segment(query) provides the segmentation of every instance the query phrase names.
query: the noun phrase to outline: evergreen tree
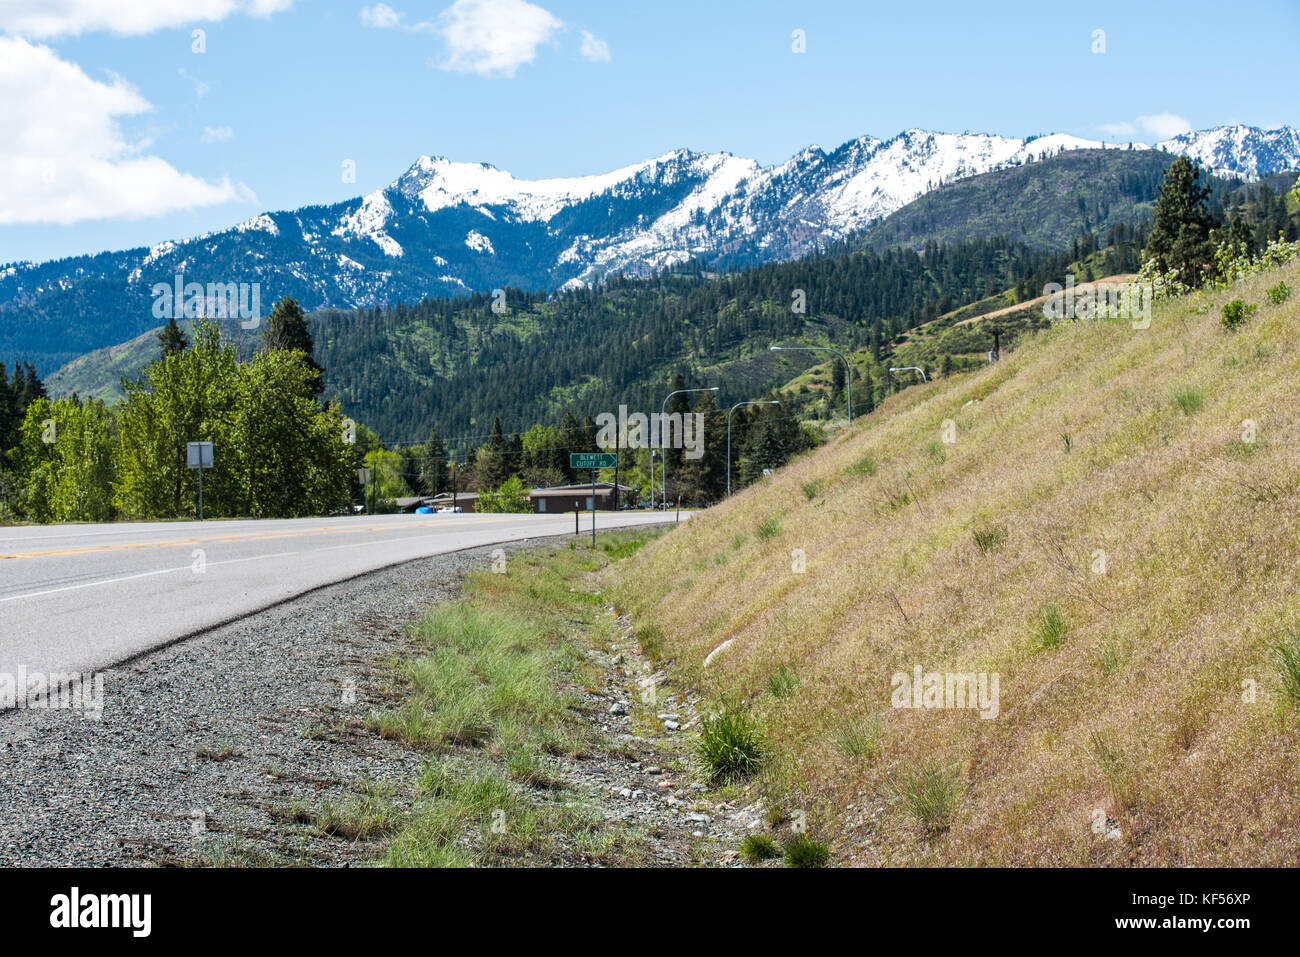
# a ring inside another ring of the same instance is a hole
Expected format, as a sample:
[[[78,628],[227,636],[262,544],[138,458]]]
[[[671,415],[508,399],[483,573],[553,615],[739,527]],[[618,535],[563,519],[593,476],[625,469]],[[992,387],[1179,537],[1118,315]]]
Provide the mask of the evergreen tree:
[[[159,341],[162,357],[184,351],[189,345],[188,339],[178,325],[173,316],[157,335]]]
[[[1156,202],[1152,226],[1144,254],[1154,260],[1161,271],[1175,271],[1182,281],[1193,286],[1201,285],[1213,263],[1214,246],[1211,240],[1211,231],[1215,224],[1207,206],[1210,190],[1199,183],[1200,169],[1186,157],[1179,157],[1169,167]]]
[[[308,366],[315,374],[314,395],[319,396],[323,390],[323,379],[322,370],[313,357],[314,343],[308,327],[307,317],[297,301],[290,297],[284,297],[275,304],[262,326],[261,336],[264,348],[268,351],[283,350],[303,353]]]
[[[425,494],[433,495],[450,490],[448,470],[448,452],[436,428],[432,428],[428,438],[422,447],[419,460],[419,478],[424,488]]]
[[[509,457],[509,448],[504,437],[500,417],[496,416],[491,433],[486,443],[477,452],[475,470],[482,489],[495,489],[504,483],[511,473]]]

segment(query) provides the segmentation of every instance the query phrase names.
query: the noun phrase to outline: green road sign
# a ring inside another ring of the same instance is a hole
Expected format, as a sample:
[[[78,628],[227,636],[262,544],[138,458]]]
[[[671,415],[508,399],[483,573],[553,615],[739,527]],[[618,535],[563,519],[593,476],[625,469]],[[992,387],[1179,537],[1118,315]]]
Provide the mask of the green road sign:
[[[570,469],[590,469],[613,468],[617,466],[617,455],[613,453],[570,453]]]

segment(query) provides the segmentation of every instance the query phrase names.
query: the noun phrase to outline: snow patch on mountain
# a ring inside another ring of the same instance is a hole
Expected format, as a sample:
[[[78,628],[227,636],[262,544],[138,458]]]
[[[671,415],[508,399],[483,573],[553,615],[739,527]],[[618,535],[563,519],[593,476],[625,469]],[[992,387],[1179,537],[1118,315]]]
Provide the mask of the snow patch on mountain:
[[[331,231],[331,235],[347,238],[365,239],[374,242],[386,256],[395,258],[403,256],[403,248],[384,230],[393,213],[393,209],[384,191],[376,191],[365,196],[356,210],[343,216],[338,226]]]
[[[489,254],[495,254],[495,250],[489,238],[476,231],[472,230],[466,234],[464,242],[467,247],[476,252],[485,252]]]

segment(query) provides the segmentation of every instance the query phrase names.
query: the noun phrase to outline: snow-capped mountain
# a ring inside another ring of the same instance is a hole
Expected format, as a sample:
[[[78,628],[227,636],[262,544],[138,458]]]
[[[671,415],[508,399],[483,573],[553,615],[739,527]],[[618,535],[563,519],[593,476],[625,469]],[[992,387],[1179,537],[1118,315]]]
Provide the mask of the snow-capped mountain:
[[[592,284],[611,274],[644,275],[693,258],[709,263],[773,261],[794,258],[865,228],[930,190],[957,179],[1102,144],[1063,134],[1020,139],[977,133],[949,134],[910,129],[886,141],[863,136],[828,152],[814,145],[774,167],[731,155],[680,150],[599,175],[525,181],[490,165],[423,156],[387,188],[338,204],[264,213],[225,231],[145,248],[0,268],[0,353],[34,354],[45,368],[93,349],[118,343],[161,323],[152,311],[152,287],[184,275],[186,283],[260,283],[262,304],[291,294],[308,309],[362,306],[513,286],[539,290]],[[1227,127],[1170,139],[1161,148],[1190,155],[1217,172],[1254,177],[1300,166],[1300,138],[1295,131]]]
[[[1248,179],[1257,179],[1280,171],[1300,168],[1300,131],[1287,127],[1271,130],[1239,125],[1231,125],[1202,131],[1185,133],[1157,144],[1157,148],[1173,153],[1188,156],[1203,167],[1225,176],[1238,176]]]

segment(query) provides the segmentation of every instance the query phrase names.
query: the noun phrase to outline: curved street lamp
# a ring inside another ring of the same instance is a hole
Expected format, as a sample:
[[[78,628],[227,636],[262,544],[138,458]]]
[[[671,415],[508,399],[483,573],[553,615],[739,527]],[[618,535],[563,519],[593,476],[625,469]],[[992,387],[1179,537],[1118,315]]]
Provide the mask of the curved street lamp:
[[[749,400],[751,401],[741,402],[731,407],[727,416],[728,431],[727,448],[727,498],[731,493],[731,416],[735,409],[743,406],[758,405],[780,404],[779,400]]]
[[[661,405],[660,432],[660,457],[662,462],[663,476],[662,488],[663,505],[666,510],[667,462],[664,439],[667,429],[665,417],[667,401],[677,394],[720,391],[718,386],[677,390],[670,392]],[[651,497],[652,509],[654,506],[654,471],[653,450],[652,448],[651,463]]]
[[[846,392],[848,415],[848,424],[852,423],[851,376],[851,368],[846,357],[835,349],[828,347],[788,346],[771,345],[769,351],[791,351],[830,352],[836,356],[844,363],[846,379]]]
[[[929,382],[925,372],[922,368],[914,366],[910,366],[908,367],[892,367],[888,370],[892,373],[904,371],[917,371],[921,376],[923,382]]]

